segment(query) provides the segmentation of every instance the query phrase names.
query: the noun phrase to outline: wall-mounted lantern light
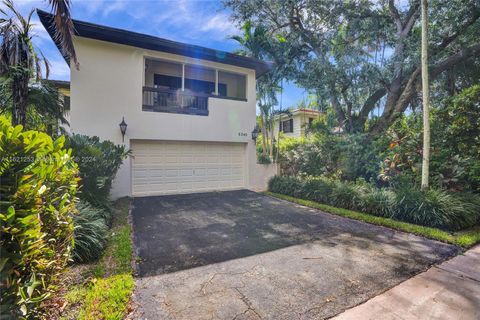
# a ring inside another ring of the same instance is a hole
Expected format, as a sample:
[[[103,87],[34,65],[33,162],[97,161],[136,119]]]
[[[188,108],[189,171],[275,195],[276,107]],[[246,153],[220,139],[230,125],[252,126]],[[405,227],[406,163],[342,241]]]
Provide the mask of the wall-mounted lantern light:
[[[119,124],[122,135],[122,142],[124,142],[124,138],[127,128],[128,125],[127,124],[124,120],[124,117],[122,117],[122,122]]]
[[[252,132],[252,140],[256,141],[257,138],[260,132],[260,128],[259,128],[258,124],[256,124],[254,130]]]

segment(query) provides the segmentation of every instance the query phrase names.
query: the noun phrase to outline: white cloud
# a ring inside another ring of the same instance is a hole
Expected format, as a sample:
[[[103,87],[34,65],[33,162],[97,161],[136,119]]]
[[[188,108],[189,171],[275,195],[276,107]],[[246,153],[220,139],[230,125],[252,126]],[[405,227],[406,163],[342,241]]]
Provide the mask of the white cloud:
[[[224,34],[231,35],[238,33],[238,30],[232,22],[229,16],[223,13],[218,13],[210,17],[209,17],[205,24],[199,29],[204,32],[208,32],[213,31]]]
[[[77,9],[81,7],[86,10],[86,14],[90,16],[95,14],[104,6],[104,2],[100,0],[85,0],[81,1],[73,1],[72,4],[72,12],[74,12],[74,16]]]
[[[121,11],[124,9],[125,9],[127,2],[122,0],[117,0],[107,5],[103,11],[103,15],[106,16],[107,16],[113,12],[120,11]]]

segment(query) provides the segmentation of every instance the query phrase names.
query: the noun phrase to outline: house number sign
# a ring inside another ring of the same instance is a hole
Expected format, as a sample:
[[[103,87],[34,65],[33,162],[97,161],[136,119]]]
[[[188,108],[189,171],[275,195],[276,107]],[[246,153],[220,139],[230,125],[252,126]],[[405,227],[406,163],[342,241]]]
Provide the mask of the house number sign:
[[[239,131],[238,136],[245,137],[249,136],[248,135],[248,134],[244,132],[240,132]]]

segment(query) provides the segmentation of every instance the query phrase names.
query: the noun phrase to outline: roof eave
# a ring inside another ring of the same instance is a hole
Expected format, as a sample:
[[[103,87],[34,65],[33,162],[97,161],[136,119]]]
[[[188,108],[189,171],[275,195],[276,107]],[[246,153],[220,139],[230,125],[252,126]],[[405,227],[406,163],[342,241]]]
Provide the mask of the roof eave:
[[[189,57],[242,67],[255,70],[257,78],[271,70],[274,65],[271,63],[226,52],[189,44],[182,43],[135,32],[109,27],[81,21],[73,20],[75,32],[76,36],[131,46],[151,50],[170,53]],[[53,15],[44,11],[38,9],[36,10],[41,22],[47,31],[69,66],[70,66],[70,60],[68,56],[62,52],[60,41],[56,38],[53,23]]]

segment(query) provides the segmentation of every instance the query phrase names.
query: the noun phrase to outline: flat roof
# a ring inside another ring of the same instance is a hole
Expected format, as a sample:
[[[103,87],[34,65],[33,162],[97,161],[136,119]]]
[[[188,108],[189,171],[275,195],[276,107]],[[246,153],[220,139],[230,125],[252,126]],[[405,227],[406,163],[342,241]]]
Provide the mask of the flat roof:
[[[47,79],[42,80],[50,84],[55,87],[58,88],[70,89],[70,82],[68,81],[63,80]]]
[[[145,34],[130,31],[77,20],[73,20],[74,27],[76,36],[120,44],[151,50],[163,52],[226,64],[242,67],[255,70],[257,78],[271,70],[273,64],[268,62],[227,52],[189,44],[174,41]],[[60,51],[68,65],[70,66],[69,58],[60,49],[60,42],[56,39],[53,21],[53,15],[47,12],[38,9],[36,10],[41,22]]]

